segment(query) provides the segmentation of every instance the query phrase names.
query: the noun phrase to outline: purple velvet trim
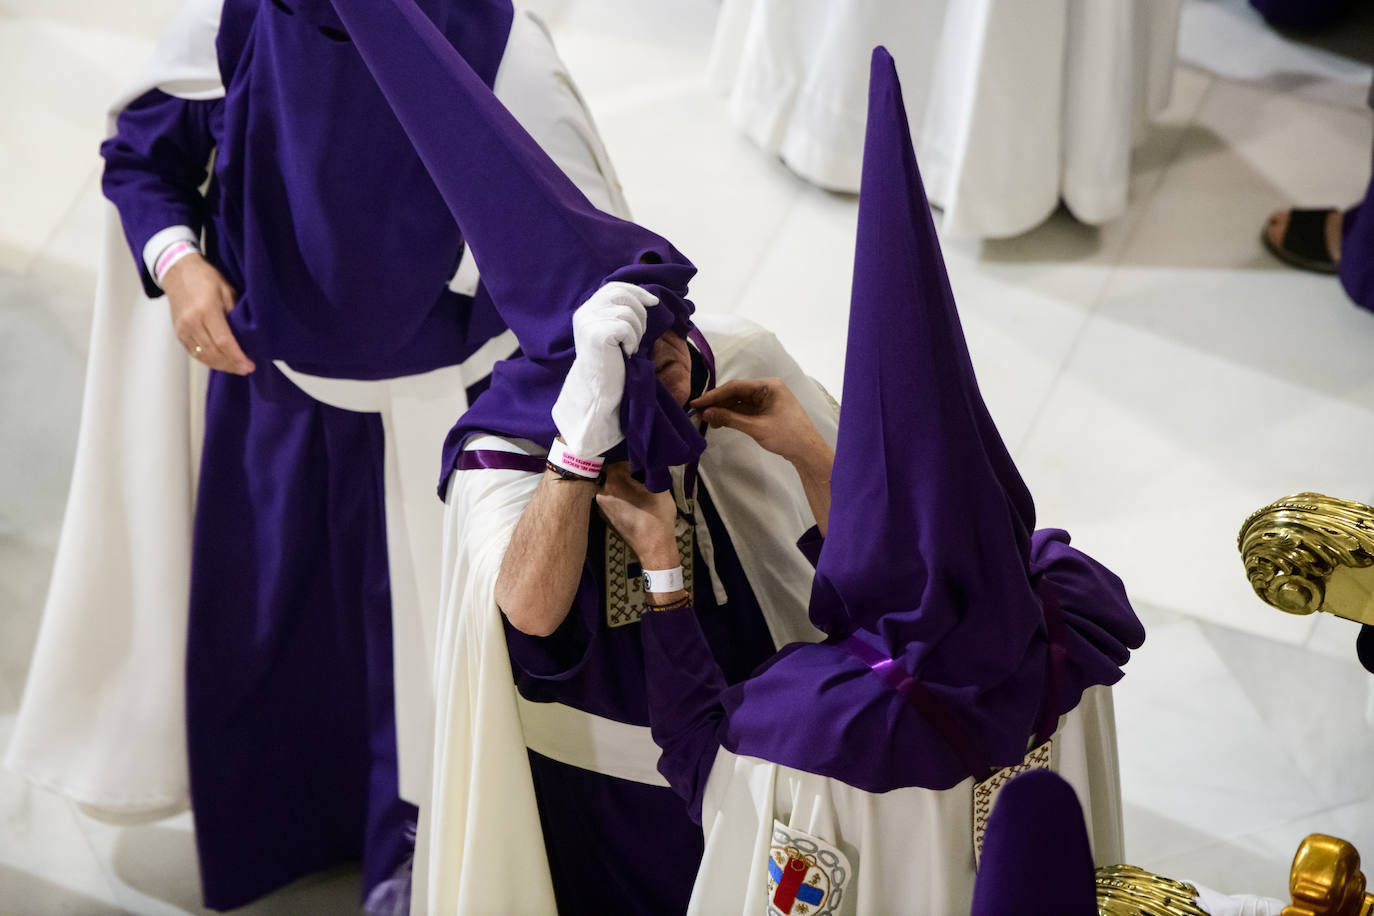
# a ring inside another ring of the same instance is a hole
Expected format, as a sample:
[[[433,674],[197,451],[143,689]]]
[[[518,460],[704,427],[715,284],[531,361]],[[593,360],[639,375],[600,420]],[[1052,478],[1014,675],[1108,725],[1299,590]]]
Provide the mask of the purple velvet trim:
[[[471,470],[484,469],[525,471],[533,473],[542,473],[546,466],[546,458],[496,450],[471,450],[460,452],[455,464],[455,470]]]
[[[981,780],[992,771],[966,729],[955,720],[941,702],[894,660],[855,636],[850,636],[836,645],[866,665],[909,703],[945,740],[964,765],[969,775]]]

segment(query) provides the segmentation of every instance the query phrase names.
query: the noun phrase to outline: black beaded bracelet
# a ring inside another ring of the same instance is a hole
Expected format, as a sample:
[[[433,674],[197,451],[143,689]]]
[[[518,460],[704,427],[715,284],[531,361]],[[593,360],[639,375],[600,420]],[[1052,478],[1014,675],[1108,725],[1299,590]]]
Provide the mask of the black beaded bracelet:
[[[654,604],[646,601],[645,606],[646,610],[654,612],[679,610],[691,607],[692,603],[691,597],[687,596],[667,604],[661,605]]]

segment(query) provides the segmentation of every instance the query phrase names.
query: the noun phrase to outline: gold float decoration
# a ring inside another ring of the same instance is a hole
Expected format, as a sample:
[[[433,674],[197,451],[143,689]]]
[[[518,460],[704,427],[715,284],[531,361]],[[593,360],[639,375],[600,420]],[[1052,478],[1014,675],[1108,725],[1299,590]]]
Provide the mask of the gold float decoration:
[[[1303,841],[1294,858],[1290,873],[1289,887],[1292,904],[1282,909],[1282,916],[1371,916],[1374,912],[1374,897],[1366,893],[1366,879],[1360,869],[1360,856],[1354,846],[1347,841],[1321,834],[1312,834]]]
[[[1248,580],[1257,595],[1268,604],[1289,614],[1302,615],[1323,611],[1366,624],[1374,624],[1374,508],[1358,502],[1307,492],[1284,498],[1252,514],[1242,526],[1238,540]]]
[[[1289,877],[1290,904],[1281,911],[1281,916],[1374,916],[1374,895],[1366,893],[1366,879],[1361,870],[1360,855],[1354,846],[1345,840],[1322,834],[1312,834],[1303,840],[1294,857]],[[1195,885],[1163,877],[1131,865],[1117,865],[1096,869],[1097,906],[1100,916],[1209,916],[1198,903]]]
[[[1208,916],[1197,902],[1197,891],[1193,886],[1184,882],[1162,877],[1131,865],[1117,865],[1100,868],[1096,871],[1097,905],[1100,916]]]

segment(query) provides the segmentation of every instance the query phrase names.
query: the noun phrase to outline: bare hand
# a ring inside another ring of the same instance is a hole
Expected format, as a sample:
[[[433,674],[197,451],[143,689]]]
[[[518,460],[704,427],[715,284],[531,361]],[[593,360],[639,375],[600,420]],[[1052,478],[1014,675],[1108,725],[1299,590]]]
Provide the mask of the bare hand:
[[[791,390],[778,378],[730,381],[705,393],[688,406],[698,411],[703,420],[712,428],[728,427],[749,435],[763,448],[794,462],[814,451],[818,444],[828,450],[810,417]]]
[[[178,339],[191,355],[212,369],[242,375],[255,371],[255,365],[243,352],[232,334],[226,317],[235,305],[237,294],[216,268],[198,254],[192,254],[175,263],[165,274],[162,283],[169,304],[174,331]]]
[[[628,463],[621,462],[610,466],[607,470],[605,483],[596,497],[596,503],[604,519],[615,528],[639,558],[642,565],[649,569],[670,569],[680,564],[674,529],[678,509],[671,492],[653,493],[631,476]]]

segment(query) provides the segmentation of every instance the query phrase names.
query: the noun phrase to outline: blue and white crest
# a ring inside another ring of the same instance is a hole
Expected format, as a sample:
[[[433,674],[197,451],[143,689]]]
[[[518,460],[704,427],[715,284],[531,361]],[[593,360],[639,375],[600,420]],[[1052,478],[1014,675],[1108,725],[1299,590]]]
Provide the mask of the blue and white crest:
[[[772,842],[767,863],[767,896],[769,916],[833,916],[838,913],[853,871],[845,854],[825,841],[796,829],[782,825],[775,820]]]

